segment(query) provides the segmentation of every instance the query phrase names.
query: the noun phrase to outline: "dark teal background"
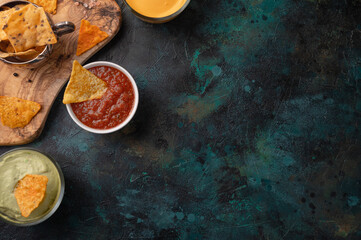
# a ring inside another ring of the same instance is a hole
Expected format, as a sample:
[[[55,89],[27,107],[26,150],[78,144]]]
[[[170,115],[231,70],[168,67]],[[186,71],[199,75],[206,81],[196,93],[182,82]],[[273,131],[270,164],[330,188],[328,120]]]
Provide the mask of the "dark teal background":
[[[27,145],[42,150],[51,155],[60,163],[65,176],[66,186],[65,197],[58,211],[47,221],[35,227],[20,228],[0,223],[0,239],[145,239],[150,238],[181,239],[361,239],[361,144],[361,0],[192,0],[187,9],[176,19],[166,24],[158,25],[147,24],[135,18],[128,9],[122,7],[123,25],[118,35],[102,50],[89,61],[105,60],[114,62],[126,68],[136,80],[140,93],[140,104],[134,120],[121,132],[105,135],[97,135],[85,132],[74,124],[61,101],[63,92],[57,98],[43,132],[39,139]],[[0,153],[15,148],[1,146]]]

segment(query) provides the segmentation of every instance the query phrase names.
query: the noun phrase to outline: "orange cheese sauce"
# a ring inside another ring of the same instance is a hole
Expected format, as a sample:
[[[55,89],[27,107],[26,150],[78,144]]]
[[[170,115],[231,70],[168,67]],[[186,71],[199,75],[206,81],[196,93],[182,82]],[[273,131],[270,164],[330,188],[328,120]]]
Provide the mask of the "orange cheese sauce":
[[[148,17],[159,18],[165,17],[170,15],[178,11],[186,2],[186,0],[126,0],[126,1],[132,9],[141,14]]]

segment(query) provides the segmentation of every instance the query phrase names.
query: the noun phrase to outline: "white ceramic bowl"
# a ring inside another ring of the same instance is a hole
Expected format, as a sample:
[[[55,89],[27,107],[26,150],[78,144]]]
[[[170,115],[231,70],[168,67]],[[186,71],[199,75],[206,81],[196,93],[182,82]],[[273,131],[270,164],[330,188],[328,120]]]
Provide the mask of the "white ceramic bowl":
[[[133,108],[127,118],[120,124],[112,128],[108,129],[97,129],[89,127],[84,124],[77,118],[72,109],[71,104],[66,104],[66,107],[69,114],[76,124],[85,130],[93,133],[100,134],[105,134],[114,132],[119,130],[125,126],[133,117],[134,116],[138,106],[139,99],[139,95],[137,86],[133,78],[127,70],[126,70],[122,67],[116,64],[110,62],[104,61],[96,61],[98,62],[94,62],[84,65],[86,66],[82,66],[86,69],[89,69],[93,67],[101,66],[105,66],[112,67],[119,70],[120,71],[126,75],[132,84],[134,91],[134,98],[135,96]]]

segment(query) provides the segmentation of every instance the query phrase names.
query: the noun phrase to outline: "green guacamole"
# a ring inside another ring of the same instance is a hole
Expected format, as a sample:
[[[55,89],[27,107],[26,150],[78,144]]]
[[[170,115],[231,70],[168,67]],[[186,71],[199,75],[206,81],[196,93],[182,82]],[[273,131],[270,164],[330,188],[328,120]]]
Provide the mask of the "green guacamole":
[[[39,152],[31,150],[18,150],[9,153],[0,158],[0,215],[9,221],[16,222],[26,222],[39,219],[50,211],[58,199],[60,191],[60,177],[56,167],[49,158]],[[30,216],[26,218],[22,216],[14,195],[14,190],[18,181],[28,174],[44,175],[48,177],[48,181],[44,200],[41,203],[30,215]]]

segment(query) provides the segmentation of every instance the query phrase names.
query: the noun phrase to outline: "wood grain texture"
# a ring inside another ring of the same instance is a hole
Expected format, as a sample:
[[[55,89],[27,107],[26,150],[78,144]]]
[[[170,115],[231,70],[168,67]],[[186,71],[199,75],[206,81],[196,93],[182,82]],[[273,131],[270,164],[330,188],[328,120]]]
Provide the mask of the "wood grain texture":
[[[54,46],[52,55],[45,64],[37,68],[29,69],[16,67],[0,62],[0,95],[5,96],[12,96],[34,101],[40,103],[42,107],[40,111],[25,128],[20,128],[12,129],[6,126],[0,125],[0,145],[19,145],[29,143],[38,137],[41,133],[52,105],[56,97],[70,76],[72,64],[73,60],[77,60],[82,64],[103,47],[116,35],[121,25],[121,13],[120,8],[114,0],[98,0],[96,5],[89,9],[89,1],[82,1],[82,3],[70,0],[58,0],[57,15],[50,15],[54,23],[65,21],[70,21],[75,24],[76,30],[72,33],[60,37],[59,42]],[[102,30],[109,34],[108,38],[80,56],[75,56],[79,29],[81,19],[87,19],[92,24],[96,25]],[[0,0],[0,5],[8,1]],[[17,78],[12,74],[18,73]]]

